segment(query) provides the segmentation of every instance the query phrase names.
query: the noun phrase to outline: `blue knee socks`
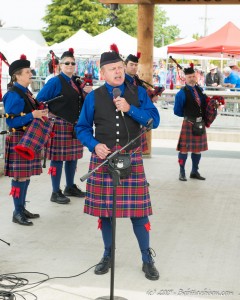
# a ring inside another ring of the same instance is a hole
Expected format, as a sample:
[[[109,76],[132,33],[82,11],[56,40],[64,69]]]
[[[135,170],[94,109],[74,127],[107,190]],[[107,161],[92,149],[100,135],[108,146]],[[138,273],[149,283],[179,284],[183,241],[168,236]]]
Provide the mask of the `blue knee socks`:
[[[187,153],[183,153],[179,152],[178,156],[178,160],[180,168],[180,173],[183,175],[185,175],[185,165],[187,158],[188,154]]]
[[[104,257],[109,256],[111,256],[112,237],[112,224],[110,218],[100,218],[102,222],[102,236],[104,244]]]
[[[24,208],[26,204],[26,197],[28,188],[30,181],[30,179],[28,179],[27,181],[26,179],[25,190],[23,200],[23,204],[22,202]]]
[[[74,179],[77,165],[77,160],[72,160],[74,161],[66,161],[65,164],[65,169],[66,183],[66,187],[72,187],[74,183]]]
[[[134,232],[136,237],[138,241],[139,246],[142,254],[142,261],[145,262],[149,262],[149,239],[150,241],[149,234],[149,230],[144,226],[150,223],[148,217],[144,217],[142,218],[131,218],[132,223]]]
[[[12,186],[11,190],[10,195],[12,195],[14,204],[14,212],[15,216],[17,214],[22,213],[23,209],[24,209],[24,205],[23,205],[26,194],[26,181],[23,182],[12,180]]]
[[[192,173],[197,173],[198,171],[198,166],[201,158],[201,154],[191,153],[192,165]]]
[[[53,173],[53,170],[51,173],[52,188],[55,193],[59,191],[60,187],[60,183],[61,179],[62,171],[63,162],[61,161],[51,161],[50,166],[50,168],[55,168]]]

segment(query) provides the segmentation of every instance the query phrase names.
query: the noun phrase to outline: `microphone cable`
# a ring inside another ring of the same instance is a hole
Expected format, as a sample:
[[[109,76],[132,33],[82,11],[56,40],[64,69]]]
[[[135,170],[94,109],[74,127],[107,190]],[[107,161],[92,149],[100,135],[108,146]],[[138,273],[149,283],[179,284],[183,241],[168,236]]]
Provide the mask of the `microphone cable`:
[[[17,300],[16,296],[22,297],[20,298],[26,300],[28,299],[20,293],[25,293],[30,295],[34,297],[34,300],[39,298],[36,295],[29,291],[31,289],[35,288],[40,285],[50,280],[59,279],[66,279],[75,278],[82,275],[86,273],[90,270],[98,265],[99,264],[95,264],[84,271],[75,275],[67,276],[58,276],[50,277],[48,274],[40,272],[20,272],[4,274],[0,275],[0,300]],[[17,276],[21,274],[35,274],[44,276],[47,278],[31,283],[28,279],[20,277]]]

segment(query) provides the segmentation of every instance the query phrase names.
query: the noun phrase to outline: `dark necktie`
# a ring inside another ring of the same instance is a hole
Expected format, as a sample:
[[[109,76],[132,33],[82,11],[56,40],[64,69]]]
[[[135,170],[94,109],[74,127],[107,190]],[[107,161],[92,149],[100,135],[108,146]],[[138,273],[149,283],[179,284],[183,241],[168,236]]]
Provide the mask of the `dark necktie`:
[[[201,107],[201,101],[197,91],[195,87],[193,87],[193,90],[196,102],[198,103],[199,107]]]
[[[75,89],[78,94],[80,93],[79,90],[76,85],[71,78],[70,82],[71,86]]]

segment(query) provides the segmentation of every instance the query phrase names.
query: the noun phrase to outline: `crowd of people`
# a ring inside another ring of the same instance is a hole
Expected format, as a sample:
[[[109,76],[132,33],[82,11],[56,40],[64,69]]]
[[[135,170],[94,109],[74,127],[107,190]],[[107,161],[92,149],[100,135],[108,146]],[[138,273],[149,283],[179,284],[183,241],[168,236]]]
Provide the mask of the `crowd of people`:
[[[197,79],[198,85],[206,89],[219,90],[220,88],[233,90],[234,89],[240,89],[240,69],[236,61],[231,61],[223,68],[222,73],[217,65],[211,64],[208,68],[209,72],[205,74],[201,67],[195,65],[195,72]],[[185,82],[184,68],[180,69],[177,65],[169,64],[167,71],[163,64],[160,64],[160,66],[154,66],[153,79],[155,85],[163,85],[167,88],[180,88],[185,85],[186,81]]]

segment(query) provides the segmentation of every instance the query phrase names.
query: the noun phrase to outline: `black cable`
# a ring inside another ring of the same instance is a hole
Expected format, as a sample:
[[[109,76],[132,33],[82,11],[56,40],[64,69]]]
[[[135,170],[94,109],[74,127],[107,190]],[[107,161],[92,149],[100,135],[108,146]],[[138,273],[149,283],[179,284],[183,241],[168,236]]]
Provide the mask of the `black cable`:
[[[36,295],[31,292],[29,292],[29,290],[35,288],[41,284],[50,280],[59,279],[65,279],[74,278],[82,275],[86,273],[91,269],[97,266],[99,264],[95,264],[84,271],[75,275],[67,276],[60,276],[50,277],[46,273],[36,272],[21,272],[4,274],[0,275],[0,288],[6,289],[4,290],[0,290],[0,300],[17,300],[16,295],[20,297],[25,300],[28,300],[20,293],[26,293],[34,297],[34,300],[37,300],[38,298]],[[42,280],[30,283],[28,279],[20,277],[15,276],[21,274],[35,274],[42,275],[46,276],[46,278]],[[1,283],[7,280],[7,284]],[[9,291],[6,290],[9,289]]]

